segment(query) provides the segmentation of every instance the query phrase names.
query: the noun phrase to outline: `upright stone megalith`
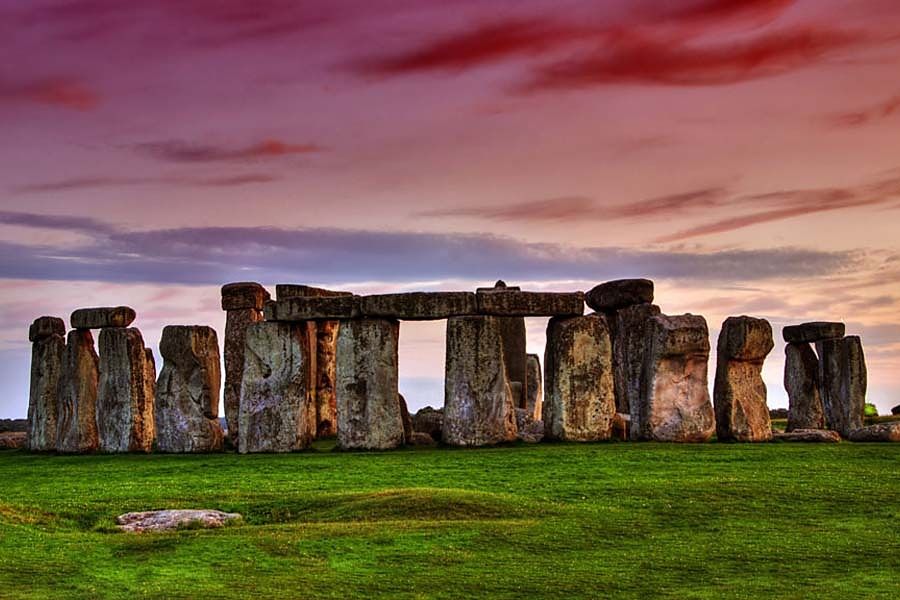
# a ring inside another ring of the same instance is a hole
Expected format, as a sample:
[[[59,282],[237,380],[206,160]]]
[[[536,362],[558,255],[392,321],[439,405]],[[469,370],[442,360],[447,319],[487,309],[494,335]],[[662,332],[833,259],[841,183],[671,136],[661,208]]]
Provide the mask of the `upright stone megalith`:
[[[764,361],[774,346],[772,328],[768,321],[745,316],[729,318],[723,323],[717,346],[717,365],[714,389],[714,397],[717,439],[721,441],[756,442],[769,441],[772,437],[771,422],[767,404],[767,390],[761,374]]]
[[[820,380],[825,418],[828,429],[836,431],[846,439],[851,432],[862,427],[867,389],[867,368],[860,338],[856,336],[848,336],[841,339],[830,339],[817,342],[817,346],[820,364]]]
[[[257,322],[246,329],[246,348],[244,356],[244,373],[241,387],[239,452],[244,453],[267,452],[289,452],[306,448],[313,439],[309,429],[310,415],[315,413],[314,385],[309,376],[310,349],[308,328],[302,323],[272,322]]]
[[[498,317],[500,323],[506,373],[513,395],[514,406],[525,409],[527,401],[526,395],[527,391],[527,338],[525,318],[520,316]],[[521,291],[521,287],[513,286],[507,286],[503,280],[498,280],[492,288],[477,288],[476,294],[482,295],[493,292],[514,292]]]
[[[156,387],[155,408],[157,446],[160,452],[184,453],[221,451],[223,446],[223,432],[218,417],[219,393],[221,381],[221,370],[217,334],[212,328],[205,326],[167,326],[163,330],[160,342],[160,353],[164,362]]]
[[[550,439],[572,441],[596,441],[609,439],[612,433],[613,420],[616,413],[612,361],[612,345],[607,320],[603,315],[593,314],[585,316],[566,318],[552,318],[548,324],[545,357],[545,386],[542,416],[545,428],[545,436]]]
[[[97,450],[99,446],[96,412],[99,387],[99,358],[95,349],[92,332],[88,329],[76,329],[69,332],[59,387],[59,401],[57,439],[57,451],[69,453],[85,453]]]
[[[99,363],[100,377],[96,411],[99,443],[99,449],[104,452],[150,452],[154,438],[155,426],[153,412],[155,380],[155,372],[152,355],[145,347],[140,331],[136,328],[102,328],[99,338]]]
[[[29,339],[33,343],[30,379],[30,389],[28,411],[28,449],[35,451],[50,451],[57,448],[58,391],[65,349],[65,325],[62,319],[45,316],[35,320],[29,331]]]
[[[241,393],[241,383],[243,375],[246,331],[252,324],[262,321],[265,302],[269,300],[269,293],[260,284],[252,282],[239,282],[224,285],[221,290],[222,302],[222,309],[226,311],[226,323],[224,343],[224,365],[225,369],[224,408],[229,438],[236,449],[239,445],[239,416]]]
[[[515,405],[507,376],[503,351],[502,328],[500,319],[490,316],[459,316],[447,320],[445,371],[445,398],[442,437],[444,443],[457,446],[481,446],[514,441],[517,435]]]
[[[787,343],[785,350],[784,386],[788,395],[789,405],[787,431],[804,430],[818,430],[825,429],[825,419],[820,390],[818,357],[808,342],[801,343]]]
[[[526,386],[526,400],[525,409],[527,414],[534,420],[540,420],[542,412],[543,392],[543,380],[541,363],[538,355],[534,354],[527,354],[527,361]]]
[[[674,442],[706,442],[715,431],[715,416],[708,390],[708,361],[710,348],[707,324],[703,317],[687,314],[680,316],[654,316],[647,320],[644,364],[642,370],[639,402],[631,410],[632,439]]]
[[[398,352],[399,322],[393,320],[363,318],[342,321],[339,329],[336,354],[337,441],[341,449],[380,450],[394,448],[404,443],[404,427],[398,389]]]

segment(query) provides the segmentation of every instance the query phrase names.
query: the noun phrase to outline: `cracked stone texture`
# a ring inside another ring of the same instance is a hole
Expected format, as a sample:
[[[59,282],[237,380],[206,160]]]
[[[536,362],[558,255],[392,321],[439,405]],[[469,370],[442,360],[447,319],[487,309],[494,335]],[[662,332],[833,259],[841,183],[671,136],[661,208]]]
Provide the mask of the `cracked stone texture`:
[[[140,330],[134,328],[107,328],[101,330],[99,338],[99,361],[100,377],[97,404],[97,420],[99,449],[104,452],[149,452],[152,446],[155,430],[153,411],[155,382],[155,371],[151,352],[145,348]]]
[[[399,321],[384,319],[356,319],[341,322],[337,344],[336,390],[337,398],[337,436],[338,446],[343,449],[357,449],[380,450],[398,447],[404,443],[404,426],[398,389],[398,349]]]
[[[444,443],[459,446],[480,446],[515,441],[517,434],[514,402],[506,371],[503,347],[501,319],[487,316],[453,317],[447,320],[445,378],[445,397],[442,436]]]
[[[612,336],[614,380],[617,412],[630,415],[631,406],[637,404],[640,394],[640,378],[643,365],[645,344],[645,329],[648,318],[662,314],[660,308],[652,304],[636,304],[606,313],[607,321]]]
[[[340,321],[321,321],[316,324],[317,330],[316,363],[316,399],[317,437],[334,437],[337,433],[336,374],[336,363],[337,341],[340,325]]]
[[[241,383],[243,378],[246,337],[247,329],[253,324],[263,320],[262,311],[254,308],[227,310],[224,346],[225,381],[224,392],[224,408],[228,433],[230,439],[235,448],[239,448]]]
[[[219,392],[221,379],[218,339],[214,329],[204,326],[168,326],[163,329],[160,345],[160,353],[164,361],[157,385],[155,400],[155,411],[157,446],[160,452],[182,453],[222,451],[223,445],[223,432],[218,417]]]
[[[57,421],[57,450],[66,453],[86,453],[98,450],[99,444],[96,411],[99,388],[99,357],[95,349],[93,336],[91,330],[84,329],[69,331],[59,387],[59,400]]]
[[[227,522],[242,520],[242,515],[235,513],[225,513],[217,510],[199,509],[178,509],[176,510],[162,510],[126,513],[117,517],[116,522],[118,528],[124,531],[134,533],[167,531],[190,527],[213,528],[223,527]]]
[[[243,379],[241,388],[239,453],[269,452],[289,452],[306,448],[312,440],[309,424],[315,409],[314,385],[309,375],[310,355],[309,330],[304,323],[258,322],[247,327]]]
[[[862,427],[867,387],[867,370],[861,342],[859,336],[849,336],[844,338],[820,341],[816,346],[819,359],[819,379],[827,428],[836,431],[845,439],[853,431]]]
[[[785,361],[784,384],[789,400],[787,431],[802,430],[821,430],[825,428],[825,421],[824,410],[820,390],[818,357],[809,343],[788,343],[785,348]]]
[[[52,333],[40,339],[32,344],[32,355],[30,377],[30,391],[27,417],[28,427],[28,448],[33,451],[56,451],[57,443],[58,391],[65,350],[65,339],[59,333]]]
[[[136,313],[134,309],[126,306],[120,306],[118,307],[100,307],[79,309],[73,312],[70,317],[70,323],[73,329],[92,329],[115,328],[124,328],[129,326],[136,318]]]
[[[577,441],[593,441],[609,439],[612,432],[613,420],[616,413],[612,363],[612,347],[609,329],[605,315],[592,314],[571,318],[552,318],[548,324],[545,357],[545,384],[542,414],[547,439]]]

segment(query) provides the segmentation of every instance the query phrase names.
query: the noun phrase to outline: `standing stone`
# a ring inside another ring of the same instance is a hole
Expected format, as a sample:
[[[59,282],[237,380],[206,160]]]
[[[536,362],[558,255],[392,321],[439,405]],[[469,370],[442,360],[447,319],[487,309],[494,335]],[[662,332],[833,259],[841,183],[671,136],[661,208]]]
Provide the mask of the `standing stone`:
[[[503,346],[501,321],[495,317],[451,317],[447,322],[445,380],[445,400],[442,436],[444,443],[459,446],[480,446],[515,441],[517,434],[515,408],[506,372]]]
[[[337,438],[339,447],[346,449],[382,450],[400,446],[404,440],[404,428],[398,389],[398,350],[399,322],[385,319],[355,319],[341,322],[337,344],[336,390],[337,398]]]
[[[542,385],[542,370],[539,356],[535,354],[527,354],[527,361],[526,386],[526,400],[525,409],[533,420],[540,420],[542,411],[543,390]]]
[[[162,452],[173,452],[180,453],[221,451],[223,446],[223,432],[218,417],[219,394],[221,375],[217,334],[212,328],[204,326],[168,326],[163,329],[160,345],[160,353],[164,361],[157,385],[155,400],[155,417],[158,449]]]
[[[809,343],[787,343],[785,350],[785,361],[784,384],[789,400],[788,420],[786,430],[790,432],[796,430],[821,430],[825,428],[824,410],[820,393],[818,369],[819,369],[818,358]]]
[[[69,332],[59,388],[59,403],[57,437],[57,450],[61,452],[76,453],[85,453],[97,450],[99,443],[96,416],[96,408],[99,386],[99,358],[95,349],[92,333],[87,329],[77,329]]]
[[[525,408],[526,404],[525,394],[527,387],[527,339],[525,318],[520,316],[500,317],[501,334],[507,378],[511,385],[514,404],[517,408]],[[477,288],[476,294],[485,294],[495,292],[521,292],[519,287],[509,286],[502,280],[498,280],[492,288]]]
[[[150,452],[154,438],[153,395],[155,376],[151,355],[144,346],[143,339],[139,330],[135,328],[107,328],[101,330],[99,338],[99,361],[100,377],[97,404],[97,418],[99,449],[104,452]]]
[[[592,314],[580,317],[551,319],[548,326],[545,356],[545,395],[542,414],[547,438],[570,441],[590,441],[607,440],[611,436],[614,417],[616,413],[612,365],[612,346],[607,320],[603,315]]]
[[[32,324],[28,337],[33,341],[28,412],[28,449],[35,451],[51,451],[57,448],[58,391],[65,349],[65,339],[61,333],[66,332],[63,320],[53,317],[41,317]]]
[[[632,439],[677,442],[706,442],[715,431],[715,414],[709,398],[707,372],[710,347],[707,324],[703,317],[688,314],[681,316],[653,316],[646,322],[645,357],[641,378],[641,390],[639,402],[631,408]]]
[[[398,399],[400,406],[404,437],[404,443],[409,443],[414,432],[412,418],[409,412],[407,402],[402,394],[398,394]]]
[[[272,452],[290,452],[308,447],[312,439],[309,429],[310,415],[315,413],[314,385],[309,377],[310,349],[308,328],[303,323],[259,322],[249,326],[246,331],[246,344],[239,416],[239,453]]]
[[[836,431],[846,439],[851,432],[862,427],[867,387],[867,371],[861,342],[859,336],[849,336],[842,339],[823,340],[817,343],[819,362],[820,381],[826,424],[829,429]]]
[[[224,346],[225,383],[224,390],[224,406],[228,435],[235,448],[239,447],[239,419],[241,392],[241,383],[243,375],[246,332],[251,325],[263,320],[262,308],[269,297],[268,292],[258,283],[245,282],[228,284],[222,287],[222,308],[227,311]]]
[[[632,406],[639,402],[640,392],[640,380],[645,351],[645,329],[648,318],[662,314],[660,308],[654,304],[644,303],[625,307],[606,313],[612,336],[614,377],[617,413],[630,414]]]
[[[761,374],[764,361],[774,346],[772,328],[768,321],[744,316],[728,318],[723,324],[717,344],[717,365],[714,392],[717,440],[722,441],[754,442],[769,441],[772,436],[771,422],[767,405],[767,390]]]

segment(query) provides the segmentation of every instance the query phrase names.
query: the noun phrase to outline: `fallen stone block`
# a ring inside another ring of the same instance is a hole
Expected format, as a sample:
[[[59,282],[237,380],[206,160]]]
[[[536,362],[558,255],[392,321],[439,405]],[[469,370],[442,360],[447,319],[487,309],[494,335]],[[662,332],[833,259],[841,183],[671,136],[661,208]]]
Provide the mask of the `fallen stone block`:
[[[842,437],[835,431],[815,429],[798,429],[790,432],[773,432],[773,441],[780,442],[824,443],[839,443]]]
[[[825,428],[824,409],[820,391],[819,372],[819,360],[809,343],[788,343],[785,348],[785,359],[784,386],[788,395],[789,403],[787,431],[802,430],[821,430]]]
[[[116,522],[118,528],[124,531],[133,533],[169,531],[188,528],[220,528],[231,522],[241,521],[242,517],[239,513],[226,513],[216,510],[198,509],[176,509],[126,513],[117,517]]]
[[[99,390],[99,358],[95,350],[93,336],[89,329],[77,329],[69,332],[64,356],[59,388],[59,397],[57,423],[57,451],[67,453],[85,453],[97,450],[99,446],[99,439],[96,418],[97,402]]]
[[[337,400],[337,434],[338,446],[343,449],[380,450],[395,448],[404,442],[404,427],[398,389],[398,349],[399,323],[393,320],[379,319],[357,319],[341,322],[337,345],[336,390]]]
[[[478,313],[483,315],[502,316],[534,317],[547,316],[579,316],[583,314],[584,308],[584,297],[582,292],[567,293],[533,292],[502,290],[476,292],[476,298]]]
[[[765,359],[774,347],[772,328],[768,321],[745,316],[728,318],[722,325],[717,347],[717,366],[714,387],[714,401],[717,437],[718,441],[755,442],[769,441],[772,435],[771,422],[767,405],[767,390],[762,377],[762,369]]]
[[[544,438],[545,432],[545,427],[543,421],[534,419],[532,415],[525,409],[521,408],[516,409],[517,437],[518,440],[526,443],[539,443]]]
[[[596,286],[585,294],[585,301],[590,308],[599,312],[605,312],[614,311],[634,305],[643,304],[652,304],[654,297],[654,285],[651,280],[643,279],[622,279],[603,283]]]
[[[506,374],[500,320],[489,316],[450,317],[447,322],[444,413],[442,435],[444,443],[457,446],[481,446],[514,441],[517,435],[513,397]]]
[[[360,297],[356,296],[306,296],[289,298],[285,300],[271,301],[266,304],[264,311],[266,321],[284,321],[288,322],[316,320],[334,320],[353,319],[360,316]]]
[[[155,372],[152,356],[145,347],[140,331],[135,328],[117,328],[102,328],[99,338],[99,363],[100,375],[97,405],[97,421],[99,450],[103,452],[150,452],[154,438],[155,426],[153,413],[155,378]]]
[[[837,322],[810,322],[797,325],[783,327],[783,340],[788,343],[794,343],[798,344],[809,343],[813,343],[825,340],[842,338],[845,334],[845,324]]]
[[[546,438],[554,440],[577,441],[592,441],[607,440],[611,436],[614,416],[616,412],[612,366],[612,346],[606,317],[596,314],[586,316],[551,319],[548,325],[545,355],[545,391],[542,414]]]
[[[66,328],[63,319],[57,317],[47,316],[43,316],[36,319],[29,327],[29,342],[35,342],[47,338],[53,335],[66,336]]]
[[[134,309],[126,306],[121,306],[117,307],[103,307],[78,309],[71,314],[70,321],[72,328],[79,329],[127,328],[135,319],[136,315]]]
[[[224,285],[221,289],[221,305],[222,309],[228,311],[249,309],[262,310],[266,302],[270,300],[270,294],[263,286],[255,282],[237,282]]]
[[[412,418],[414,431],[428,434],[436,441],[441,441],[442,437],[443,421],[443,409],[436,410],[429,406],[419,410]]]
[[[160,452],[173,453],[213,452],[223,450],[223,432],[218,417],[219,393],[221,378],[221,370],[217,336],[214,329],[204,326],[167,326],[163,329],[160,345],[160,353],[164,361],[157,384],[154,411],[156,428],[157,446]]]
[[[850,432],[848,439],[854,442],[900,442],[900,421],[880,423],[856,429]]]
[[[644,366],[642,370],[640,400],[631,412],[632,439],[672,442],[704,442],[709,440],[715,430],[715,416],[708,390],[707,370],[710,346],[707,326],[704,317],[687,314],[682,316],[654,316],[647,320]]]
[[[408,445],[413,446],[434,446],[438,443],[428,434],[423,432],[414,431],[407,442]]]
[[[455,316],[472,315],[477,313],[475,294],[470,292],[411,292],[407,293],[386,294],[363,296],[361,300],[361,312],[363,316],[371,318],[385,318],[417,321],[422,320],[435,320],[444,319]]]

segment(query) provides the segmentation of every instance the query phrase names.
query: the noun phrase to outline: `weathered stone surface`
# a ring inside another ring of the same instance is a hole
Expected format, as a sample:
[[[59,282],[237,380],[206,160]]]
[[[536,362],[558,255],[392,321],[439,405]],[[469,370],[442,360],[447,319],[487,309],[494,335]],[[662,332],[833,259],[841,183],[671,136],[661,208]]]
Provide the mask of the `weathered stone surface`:
[[[532,316],[579,316],[583,314],[584,308],[584,295],[580,292],[566,293],[532,292],[503,290],[477,291],[476,298],[478,312],[483,315],[527,317]]]
[[[221,373],[217,335],[212,328],[204,326],[168,326],[163,329],[160,345],[160,353],[164,361],[157,385],[154,411],[156,426],[157,448],[162,452],[184,453],[221,451],[223,447],[223,432],[218,417],[219,392],[221,380]]]
[[[472,315],[477,313],[475,294],[470,292],[412,292],[408,293],[387,294],[363,296],[361,300],[361,312],[364,316],[372,318],[394,318],[404,320],[433,320],[444,319],[454,316]]]
[[[436,445],[436,441],[428,434],[423,432],[413,431],[407,443],[408,445],[413,446],[432,446]]]
[[[150,452],[154,438],[153,393],[155,378],[152,355],[148,356],[140,331],[135,328],[106,328],[101,330],[99,338],[99,361],[100,377],[97,404],[97,421],[99,449],[104,452]]]
[[[136,316],[135,310],[126,306],[120,306],[116,307],[102,307],[78,309],[71,314],[70,321],[72,328],[81,329],[126,328],[135,320]]]
[[[660,307],[646,303],[629,306],[606,314],[612,338],[614,379],[617,412],[629,414],[632,406],[638,403],[640,395],[640,378],[644,359],[646,321],[651,317],[661,314]]]
[[[715,416],[708,390],[707,370],[710,345],[707,325],[704,317],[687,314],[680,316],[654,316],[647,320],[644,365],[642,370],[640,399],[631,411],[632,439],[674,442],[706,442],[715,431]]]
[[[71,330],[68,335],[59,385],[59,394],[57,424],[57,450],[61,452],[74,453],[83,453],[95,451],[99,446],[99,442],[96,418],[96,409],[99,387],[99,358],[95,350],[93,337],[90,329]]]
[[[237,282],[224,285],[221,289],[221,305],[222,309],[227,311],[234,310],[242,310],[249,309],[262,310],[265,304],[270,298],[269,293],[261,284],[254,282]]]
[[[856,429],[850,432],[848,439],[854,442],[900,442],[900,421],[880,423]]]
[[[517,440],[527,443],[537,443],[541,441],[545,434],[545,429],[543,421],[534,419],[532,414],[523,408],[516,408]]]
[[[399,322],[385,319],[359,319],[341,322],[337,345],[336,393],[338,423],[337,427],[338,445],[343,449],[360,449],[375,450],[395,448],[404,442],[404,428],[398,390],[398,352]]]
[[[652,304],[654,297],[654,285],[651,280],[643,279],[622,279],[603,283],[596,286],[585,294],[585,301],[590,308],[599,312],[606,312],[613,311],[639,304]]]
[[[773,441],[782,442],[824,443],[839,443],[842,437],[836,432],[827,430],[815,429],[797,429],[790,432],[773,432]]]
[[[556,440],[579,441],[605,440],[610,438],[615,410],[611,339],[606,318],[596,313],[580,317],[551,319],[548,325],[545,355],[545,389],[542,413],[547,438]]]
[[[264,312],[267,321],[286,321],[331,320],[352,319],[360,316],[360,296],[306,296],[289,298],[285,300],[271,301],[266,304]]]
[[[820,392],[819,373],[819,363],[816,354],[808,343],[797,344],[789,343],[785,349],[785,361],[784,384],[789,400],[789,405],[787,431],[804,430],[821,430],[825,428],[824,409]]]
[[[767,390],[761,374],[764,360],[774,346],[772,328],[768,321],[745,316],[729,318],[723,323],[717,346],[717,366],[714,387],[714,399],[717,440],[722,441],[753,442],[769,441],[772,437],[771,422],[767,405]]]
[[[631,423],[630,414],[620,413],[616,413],[613,422],[612,438],[621,441],[626,441],[629,439]]]
[[[524,317],[498,317],[500,324],[505,366],[508,380],[511,386],[515,406],[521,408],[525,406],[525,391],[527,384],[527,341],[525,321]]]
[[[135,533],[168,531],[184,528],[219,528],[231,521],[239,521],[243,517],[237,513],[225,513],[217,510],[199,509],[179,509],[177,510],[163,510],[127,513],[116,517],[116,525],[123,531]]]
[[[527,354],[527,360],[525,406],[526,411],[537,421],[541,418],[543,396],[542,373],[540,358],[535,354]]]
[[[900,415],[900,405],[896,405],[898,406],[894,406],[891,410],[891,414],[894,415]]]
[[[442,437],[443,421],[444,417],[442,409],[436,410],[429,406],[419,410],[413,417],[413,427],[415,431],[429,434],[435,441],[441,441]]]
[[[33,343],[32,348],[32,355],[28,412],[28,449],[35,451],[50,451],[56,449],[57,440],[58,390],[66,341],[60,334],[52,334]]]
[[[521,291],[521,288],[518,286],[508,286],[505,281],[501,280],[495,282],[494,287],[480,287],[476,288],[476,293],[490,292],[497,291]]]
[[[411,416],[408,409],[408,406],[404,397],[402,394],[398,394],[398,397],[400,405],[401,417],[403,428],[404,443],[408,443],[412,436],[414,429]]]
[[[445,379],[445,396],[442,438],[445,444],[460,446],[481,446],[516,440],[517,435],[513,397],[506,374],[500,320],[494,317],[476,316],[472,317],[454,317],[447,320]]]
[[[307,366],[307,380],[311,388],[310,394],[313,405],[313,409],[307,413],[307,421],[306,425],[308,434],[311,439],[316,439],[318,428],[317,387],[318,375],[318,322],[314,321],[307,321],[296,325],[305,325],[307,332],[308,353],[309,359]]]
[[[247,309],[236,309],[227,311],[224,344],[224,362],[225,374],[224,397],[224,409],[229,437],[235,448],[239,448],[239,419],[241,392],[241,384],[243,376],[246,339],[246,332],[249,326],[263,320],[263,315],[261,311],[254,308]]]
[[[310,354],[309,331],[305,323],[256,322],[247,328],[239,418],[239,453],[274,452],[290,452],[308,447],[312,439],[309,429],[310,416],[315,414],[314,386],[309,373]]]
[[[327,297],[352,296],[352,292],[347,292],[331,290],[306,285],[290,284],[278,284],[276,287],[276,300],[282,300],[299,297]]]
[[[849,336],[842,339],[823,340],[817,343],[819,362],[820,383],[826,424],[829,429],[836,431],[843,437],[849,436],[850,432],[862,427],[867,387],[867,371],[861,342],[859,336]]]
[[[0,432],[0,450],[9,449],[21,449],[27,447],[27,432],[9,432]]]
[[[64,337],[66,334],[66,328],[63,319],[57,317],[47,316],[43,316],[34,320],[29,329],[29,342],[35,342],[53,335],[59,335]]]
[[[340,326],[340,321],[318,321],[316,325],[317,336],[316,355],[316,398],[317,438],[334,437],[337,433],[336,382],[336,357],[337,339]]]
[[[784,327],[782,332],[784,341],[788,343],[813,343],[825,340],[842,338],[845,334],[845,324],[837,322],[810,322],[802,324]]]

